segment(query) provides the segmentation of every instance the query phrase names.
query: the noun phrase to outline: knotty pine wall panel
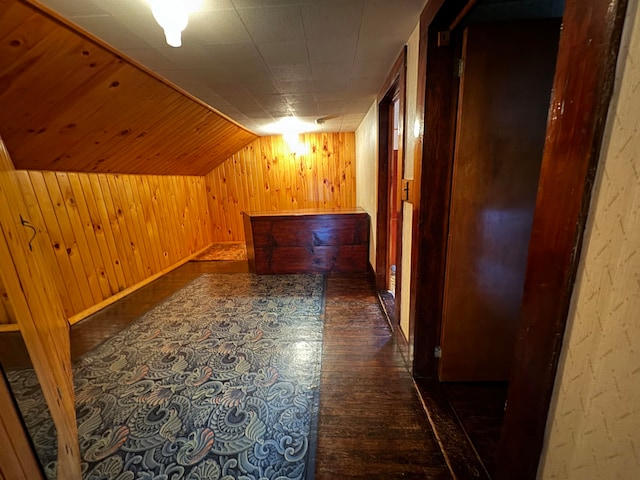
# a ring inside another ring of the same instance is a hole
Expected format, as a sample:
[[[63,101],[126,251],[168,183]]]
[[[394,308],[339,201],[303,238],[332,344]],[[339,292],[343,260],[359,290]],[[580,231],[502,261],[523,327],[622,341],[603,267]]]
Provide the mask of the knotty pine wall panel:
[[[43,235],[55,254],[56,262],[53,273],[60,291],[65,312],[70,318],[101,303],[110,297],[172,267],[212,243],[209,211],[206,198],[204,177],[182,176],[149,176],[28,171],[17,171],[18,179],[27,205],[29,221],[40,228],[38,234]],[[0,310],[0,324],[3,317]]]
[[[0,278],[0,325],[9,324],[15,324],[16,322],[14,315],[8,300],[8,296],[5,288]]]
[[[203,175],[258,136],[232,121],[209,106],[124,56],[103,42],[41,7],[18,0],[0,0],[0,77],[2,81],[0,92],[0,131],[17,169],[132,174]]]
[[[352,208],[356,206],[355,185],[355,133],[312,133],[300,135],[300,141],[307,149],[309,153],[293,154],[281,136],[268,136],[259,138],[232,156],[206,176],[207,194],[213,229],[213,241],[245,241],[242,211],[284,211],[314,208],[328,209],[341,208]]]

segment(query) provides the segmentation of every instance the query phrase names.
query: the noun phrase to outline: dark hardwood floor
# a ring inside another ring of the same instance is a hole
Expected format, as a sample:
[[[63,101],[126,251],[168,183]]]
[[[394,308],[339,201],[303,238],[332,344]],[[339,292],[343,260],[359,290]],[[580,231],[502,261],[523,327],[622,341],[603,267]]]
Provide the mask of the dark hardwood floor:
[[[471,441],[487,471],[490,475],[494,475],[496,470],[496,460],[495,455],[497,451],[504,417],[504,410],[508,386],[507,382],[489,382],[485,383],[448,383],[443,385],[448,401],[452,406],[461,424]]]
[[[227,261],[199,262],[189,262],[112,304],[71,327],[71,353],[73,361],[106,340],[166,298],[196,278],[203,273],[237,273],[248,272],[248,263],[244,261]]]
[[[470,404],[452,387],[448,394],[439,382],[418,380],[419,394],[406,361],[406,343],[391,331],[376,291],[373,277],[369,274],[329,275],[327,281],[320,403],[315,454],[315,478],[319,480],[358,479],[453,479],[448,463],[459,480],[470,478],[489,478],[460,423],[472,425],[475,420]],[[76,359],[101,343],[147,311],[203,273],[248,272],[247,261],[217,261],[213,262],[190,262],[71,327],[72,358]],[[10,368],[6,361],[20,353],[19,342],[7,342],[5,336],[0,341],[4,368]],[[457,402],[467,413],[457,417],[451,405]],[[429,419],[425,411],[425,406],[430,410]]]
[[[413,380],[401,354],[401,347],[389,327],[378,300],[372,276],[366,274],[327,276],[327,282],[318,435],[315,463],[317,480],[357,479],[452,479],[450,473],[414,387]],[[72,355],[74,359],[102,342],[202,273],[248,272],[247,262],[218,261],[214,262],[190,262],[72,327],[71,333]]]
[[[317,480],[350,479],[448,479],[452,478],[414,387],[412,376],[404,361],[396,335],[392,334],[378,301],[372,276],[364,274],[356,276],[329,276],[327,280],[326,302],[316,476]]]

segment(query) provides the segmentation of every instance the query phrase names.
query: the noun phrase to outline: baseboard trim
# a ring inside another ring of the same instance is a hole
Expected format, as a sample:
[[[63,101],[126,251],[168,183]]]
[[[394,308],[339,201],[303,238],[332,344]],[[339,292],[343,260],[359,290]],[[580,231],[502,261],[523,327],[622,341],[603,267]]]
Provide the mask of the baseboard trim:
[[[134,285],[119,292],[93,306],[78,313],[68,318],[69,325],[74,325],[82,320],[134,292],[173,270],[183,265],[194,258],[203,253],[211,247],[213,243],[207,244],[207,246],[174,264]]]

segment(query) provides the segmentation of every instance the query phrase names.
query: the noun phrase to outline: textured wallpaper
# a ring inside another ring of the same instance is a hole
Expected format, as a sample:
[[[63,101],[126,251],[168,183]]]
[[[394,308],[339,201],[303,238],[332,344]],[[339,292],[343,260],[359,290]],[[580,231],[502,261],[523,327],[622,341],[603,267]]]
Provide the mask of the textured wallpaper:
[[[640,479],[640,30],[639,0],[630,0],[620,54],[616,89],[611,107],[598,175],[594,190],[582,257],[559,370],[547,427],[547,437],[539,471],[539,479],[587,480]]]

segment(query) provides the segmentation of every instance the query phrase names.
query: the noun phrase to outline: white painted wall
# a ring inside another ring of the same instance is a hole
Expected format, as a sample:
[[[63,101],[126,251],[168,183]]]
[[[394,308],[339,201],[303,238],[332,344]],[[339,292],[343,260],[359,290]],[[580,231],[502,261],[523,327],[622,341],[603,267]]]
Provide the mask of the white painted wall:
[[[377,198],[378,154],[378,114],[377,101],[374,100],[370,109],[356,131],[356,205],[367,211],[371,218],[370,246],[369,259],[371,266],[375,269],[376,261],[375,254],[376,250]]]
[[[356,131],[356,204],[366,210],[371,217],[371,237],[369,261],[375,270],[376,258],[375,259],[378,189],[378,103],[374,101],[366,116]],[[415,156],[419,153],[422,137],[422,125],[416,125],[416,114],[419,47],[419,23],[415,28],[407,42],[407,71],[404,128],[403,134],[405,139],[404,152],[405,158],[403,178],[414,179]],[[408,202],[403,202],[402,261],[401,322],[400,327],[406,338],[409,332],[411,262],[412,234],[411,223],[413,219],[413,205]]]
[[[416,123],[417,110],[416,109],[418,89],[418,71],[420,24],[418,23],[407,43],[406,97],[406,114],[404,130],[405,146],[404,154],[405,158],[403,178],[408,179],[415,179],[415,158],[421,158],[422,134],[422,126]],[[401,291],[400,328],[406,338],[409,338],[410,321],[411,269],[412,237],[412,228],[414,205],[409,202],[403,202],[402,248]],[[414,184],[414,189],[419,186]]]

